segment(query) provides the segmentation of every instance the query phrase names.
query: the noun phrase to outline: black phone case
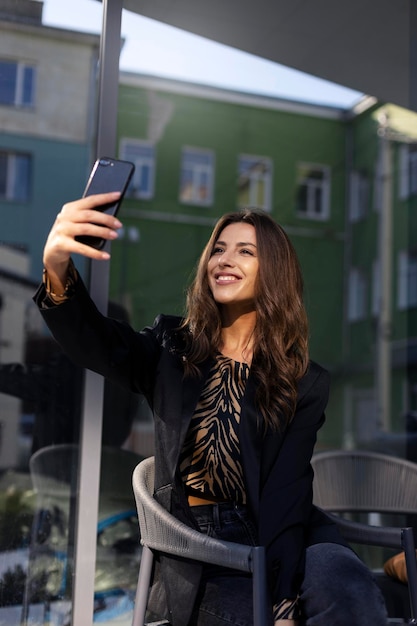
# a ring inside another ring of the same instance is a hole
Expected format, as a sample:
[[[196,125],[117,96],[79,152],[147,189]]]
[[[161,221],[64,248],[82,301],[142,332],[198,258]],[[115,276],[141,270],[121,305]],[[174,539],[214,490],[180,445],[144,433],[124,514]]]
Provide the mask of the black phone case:
[[[135,168],[134,164],[130,162],[106,157],[102,157],[96,161],[93,167],[84,192],[82,197],[85,197],[96,194],[117,191],[121,193],[120,199],[113,203],[109,203],[97,208],[97,210],[104,211],[109,214],[116,216],[119,209]],[[105,245],[106,240],[101,238],[88,236],[78,236],[74,238],[80,242],[100,250]]]

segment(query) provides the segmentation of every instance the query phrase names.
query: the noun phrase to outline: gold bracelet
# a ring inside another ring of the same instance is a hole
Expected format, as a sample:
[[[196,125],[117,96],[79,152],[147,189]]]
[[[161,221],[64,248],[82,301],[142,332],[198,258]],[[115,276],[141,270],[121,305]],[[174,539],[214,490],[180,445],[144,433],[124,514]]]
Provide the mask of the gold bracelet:
[[[43,274],[42,278],[45,289],[48,295],[53,299],[55,298],[60,299],[67,299],[69,296],[69,292],[74,285],[76,280],[75,269],[71,258],[70,260],[68,270],[68,274],[63,293],[61,294],[56,294],[52,289],[51,283],[46,268],[43,268]]]

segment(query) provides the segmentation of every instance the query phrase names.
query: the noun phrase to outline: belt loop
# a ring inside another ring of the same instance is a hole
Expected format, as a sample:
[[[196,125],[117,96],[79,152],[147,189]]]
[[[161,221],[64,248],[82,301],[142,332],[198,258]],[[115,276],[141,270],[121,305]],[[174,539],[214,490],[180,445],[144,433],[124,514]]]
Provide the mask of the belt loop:
[[[220,516],[220,505],[217,503],[212,505],[213,509],[212,511],[213,519],[213,520],[215,527],[219,528],[221,527]]]

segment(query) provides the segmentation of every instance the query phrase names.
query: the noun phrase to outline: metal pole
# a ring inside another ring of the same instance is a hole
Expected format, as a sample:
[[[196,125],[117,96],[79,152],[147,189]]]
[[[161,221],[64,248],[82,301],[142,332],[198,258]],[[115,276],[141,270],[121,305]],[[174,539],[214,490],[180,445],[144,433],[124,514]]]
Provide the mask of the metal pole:
[[[272,611],[272,607],[269,601],[267,580],[266,573],[266,565],[265,548],[262,546],[257,546],[252,549],[253,565],[252,573],[253,579],[253,607],[254,612],[253,619],[254,626],[263,626],[269,623],[270,621],[269,617]]]
[[[74,582],[72,622],[73,626],[93,624],[98,511],[99,498],[104,379],[92,372],[86,372],[80,444],[79,491],[76,526]],[[97,156],[113,156],[116,152],[118,87],[119,79],[119,65],[121,34],[121,19],[123,0],[103,0],[103,22],[101,36],[98,99]],[[91,295],[99,309],[105,312],[107,308],[109,276],[109,263],[91,262],[90,267],[89,286]]]
[[[416,553],[412,527],[402,528],[402,542],[405,555],[408,583],[410,603],[411,613],[411,619],[408,623],[413,624],[417,624],[417,572]]]
[[[379,132],[380,138],[380,145],[382,198],[379,219],[379,252],[378,256],[380,265],[380,302],[377,332],[376,385],[377,413],[381,429],[389,433],[391,422],[391,350],[392,328],[392,278],[393,244],[392,187],[392,155],[391,142],[385,133],[385,128],[381,127]]]
[[[409,23],[410,43],[410,71],[409,75],[410,97],[410,109],[417,112],[417,6],[415,2],[409,2],[410,19]]]

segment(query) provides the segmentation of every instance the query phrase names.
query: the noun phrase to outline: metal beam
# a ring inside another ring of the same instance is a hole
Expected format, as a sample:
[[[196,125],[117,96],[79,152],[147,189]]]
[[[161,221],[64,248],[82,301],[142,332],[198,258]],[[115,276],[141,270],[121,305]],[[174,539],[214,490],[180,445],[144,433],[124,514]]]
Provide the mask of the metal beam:
[[[99,497],[104,380],[93,372],[86,371],[80,444],[79,475],[79,494],[77,512],[75,550],[75,570],[72,622],[73,626],[93,624],[98,512]],[[118,87],[121,32],[121,20],[123,0],[104,0],[99,66],[97,142],[96,157],[116,155]],[[93,261],[90,265],[89,280],[90,293],[98,308],[105,313],[107,309],[109,278],[109,263]]]
[[[215,41],[376,97],[380,100],[416,110],[415,94],[409,92],[415,90],[416,66],[416,17],[417,9],[415,0],[349,0],[322,0],[316,2],[285,0],[259,0],[255,2],[248,0],[174,0],[124,0],[126,9]]]

